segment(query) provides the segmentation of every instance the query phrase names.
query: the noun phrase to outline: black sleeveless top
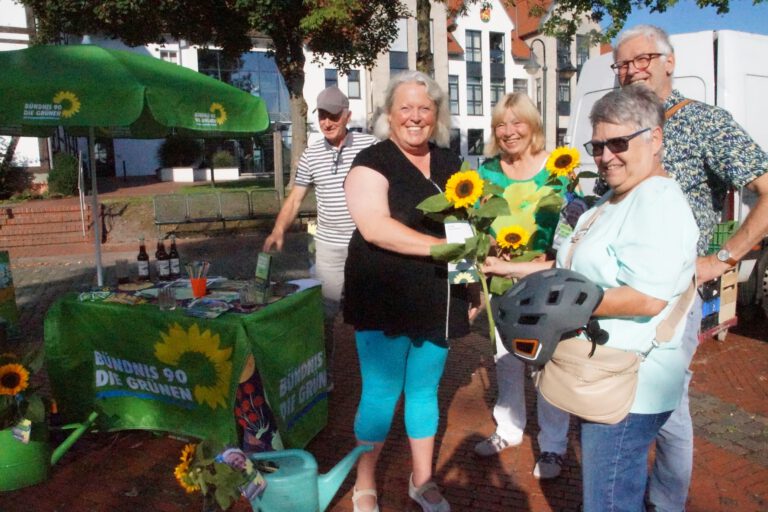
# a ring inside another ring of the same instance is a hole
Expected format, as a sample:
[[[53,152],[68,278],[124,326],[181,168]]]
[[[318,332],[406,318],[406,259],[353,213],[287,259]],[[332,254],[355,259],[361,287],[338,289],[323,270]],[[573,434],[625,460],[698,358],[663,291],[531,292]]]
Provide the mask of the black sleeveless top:
[[[344,302],[344,319],[358,330],[382,330],[389,336],[406,335],[417,340],[446,341],[447,337],[463,336],[469,329],[465,285],[448,285],[446,263],[429,258],[399,254],[366,242],[356,229],[351,239],[345,269]],[[385,140],[360,152],[351,165],[368,167],[382,174],[389,181],[388,199],[391,217],[416,231],[442,238],[446,236],[442,222],[427,218],[416,206],[426,198],[444,190],[448,178],[460,168],[460,159],[450,150],[430,145],[430,167],[431,179],[427,179],[406,157],[392,141]],[[446,321],[449,327],[446,337]]]

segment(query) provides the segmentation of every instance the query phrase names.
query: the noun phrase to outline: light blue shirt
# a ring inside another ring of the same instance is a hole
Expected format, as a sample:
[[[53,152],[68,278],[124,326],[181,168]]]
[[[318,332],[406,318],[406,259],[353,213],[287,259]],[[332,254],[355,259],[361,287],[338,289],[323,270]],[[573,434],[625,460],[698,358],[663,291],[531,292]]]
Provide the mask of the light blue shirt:
[[[678,298],[688,287],[695,271],[696,249],[699,231],[688,203],[678,184],[671,178],[653,176],[641,182],[622,200],[616,204],[607,203],[592,226],[579,243],[574,253],[571,268],[605,289],[627,285],[644,294],[669,302],[664,310],[654,317],[611,317],[599,318],[600,326],[609,333],[608,347],[644,352],[650,348],[655,337],[656,326],[666,317]],[[680,323],[672,340],[653,349],[640,368],[637,394],[631,412],[645,414],[658,413],[675,409],[682,395],[686,364],[685,358],[679,349],[684,321]],[[578,232],[596,211],[597,206],[610,199],[613,193],[608,193],[599,204],[582,215],[574,231]],[[558,252],[557,265],[563,267],[572,242],[570,236]]]

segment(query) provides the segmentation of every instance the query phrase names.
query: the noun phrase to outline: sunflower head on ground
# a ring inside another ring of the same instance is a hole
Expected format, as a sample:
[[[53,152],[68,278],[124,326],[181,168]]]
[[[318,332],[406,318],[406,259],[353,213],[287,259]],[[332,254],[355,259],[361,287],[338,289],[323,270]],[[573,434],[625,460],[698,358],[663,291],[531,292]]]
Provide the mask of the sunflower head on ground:
[[[454,208],[467,208],[471,207],[479,200],[483,193],[483,180],[477,172],[472,170],[460,171],[452,175],[449,179],[446,185],[445,198],[452,203]]]
[[[502,228],[498,233],[496,239],[499,246],[503,249],[507,249],[516,250],[527,245],[530,239],[530,233],[520,225],[513,225]]]
[[[195,480],[193,476],[191,465],[196,449],[197,445],[193,444],[186,444],[182,450],[180,458],[180,463],[174,468],[174,475],[182,488],[188,493],[191,493],[202,490],[200,486]]]
[[[548,158],[545,167],[550,173],[560,177],[566,177],[571,175],[575,168],[580,165],[580,153],[574,148],[562,146],[555,149]]]

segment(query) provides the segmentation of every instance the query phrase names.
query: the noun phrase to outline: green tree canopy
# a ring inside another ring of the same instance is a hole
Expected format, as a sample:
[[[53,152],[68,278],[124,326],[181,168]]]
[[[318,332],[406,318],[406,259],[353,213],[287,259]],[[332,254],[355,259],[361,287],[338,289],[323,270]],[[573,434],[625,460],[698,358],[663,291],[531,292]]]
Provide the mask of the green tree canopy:
[[[292,173],[307,142],[307,106],[303,97],[305,56],[303,51],[305,46],[316,53],[316,60],[327,56],[333,65],[343,73],[355,66],[373,67],[378,54],[387,49],[397,36],[397,19],[409,14],[399,1],[383,0],[52,0],[19,0],[32,8],[38,20],[38,39],[42,42],[57,41],[64,35],[102,34],[122,41],[131,46],[165,42],[168,38],[185,40],[194,45],[220,47],[227,55],[236,56],[252,47],[251,37],[265,35],[270,41],[269,48],[286,83],[290,97],[292,126]]]

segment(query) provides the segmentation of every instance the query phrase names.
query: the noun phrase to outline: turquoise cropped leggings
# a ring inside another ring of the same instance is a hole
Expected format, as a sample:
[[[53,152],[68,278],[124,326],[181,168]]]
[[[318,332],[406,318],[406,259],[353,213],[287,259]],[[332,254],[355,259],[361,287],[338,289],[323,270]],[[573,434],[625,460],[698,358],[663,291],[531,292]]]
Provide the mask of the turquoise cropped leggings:
[[[405,336],[388,337],[381,331],[356,331],[356,342],[362,378],[362,394],[354,424],[355,437],[362,442],[383,442],[388,435],[397,403],[401,394],[405,394],[405,426],[408,437],[418,439],[430,437],[436,435],[439,417],[438,404],[438,388],[448,353],[448,348],[428,341],[414,343],[412,338]]]

